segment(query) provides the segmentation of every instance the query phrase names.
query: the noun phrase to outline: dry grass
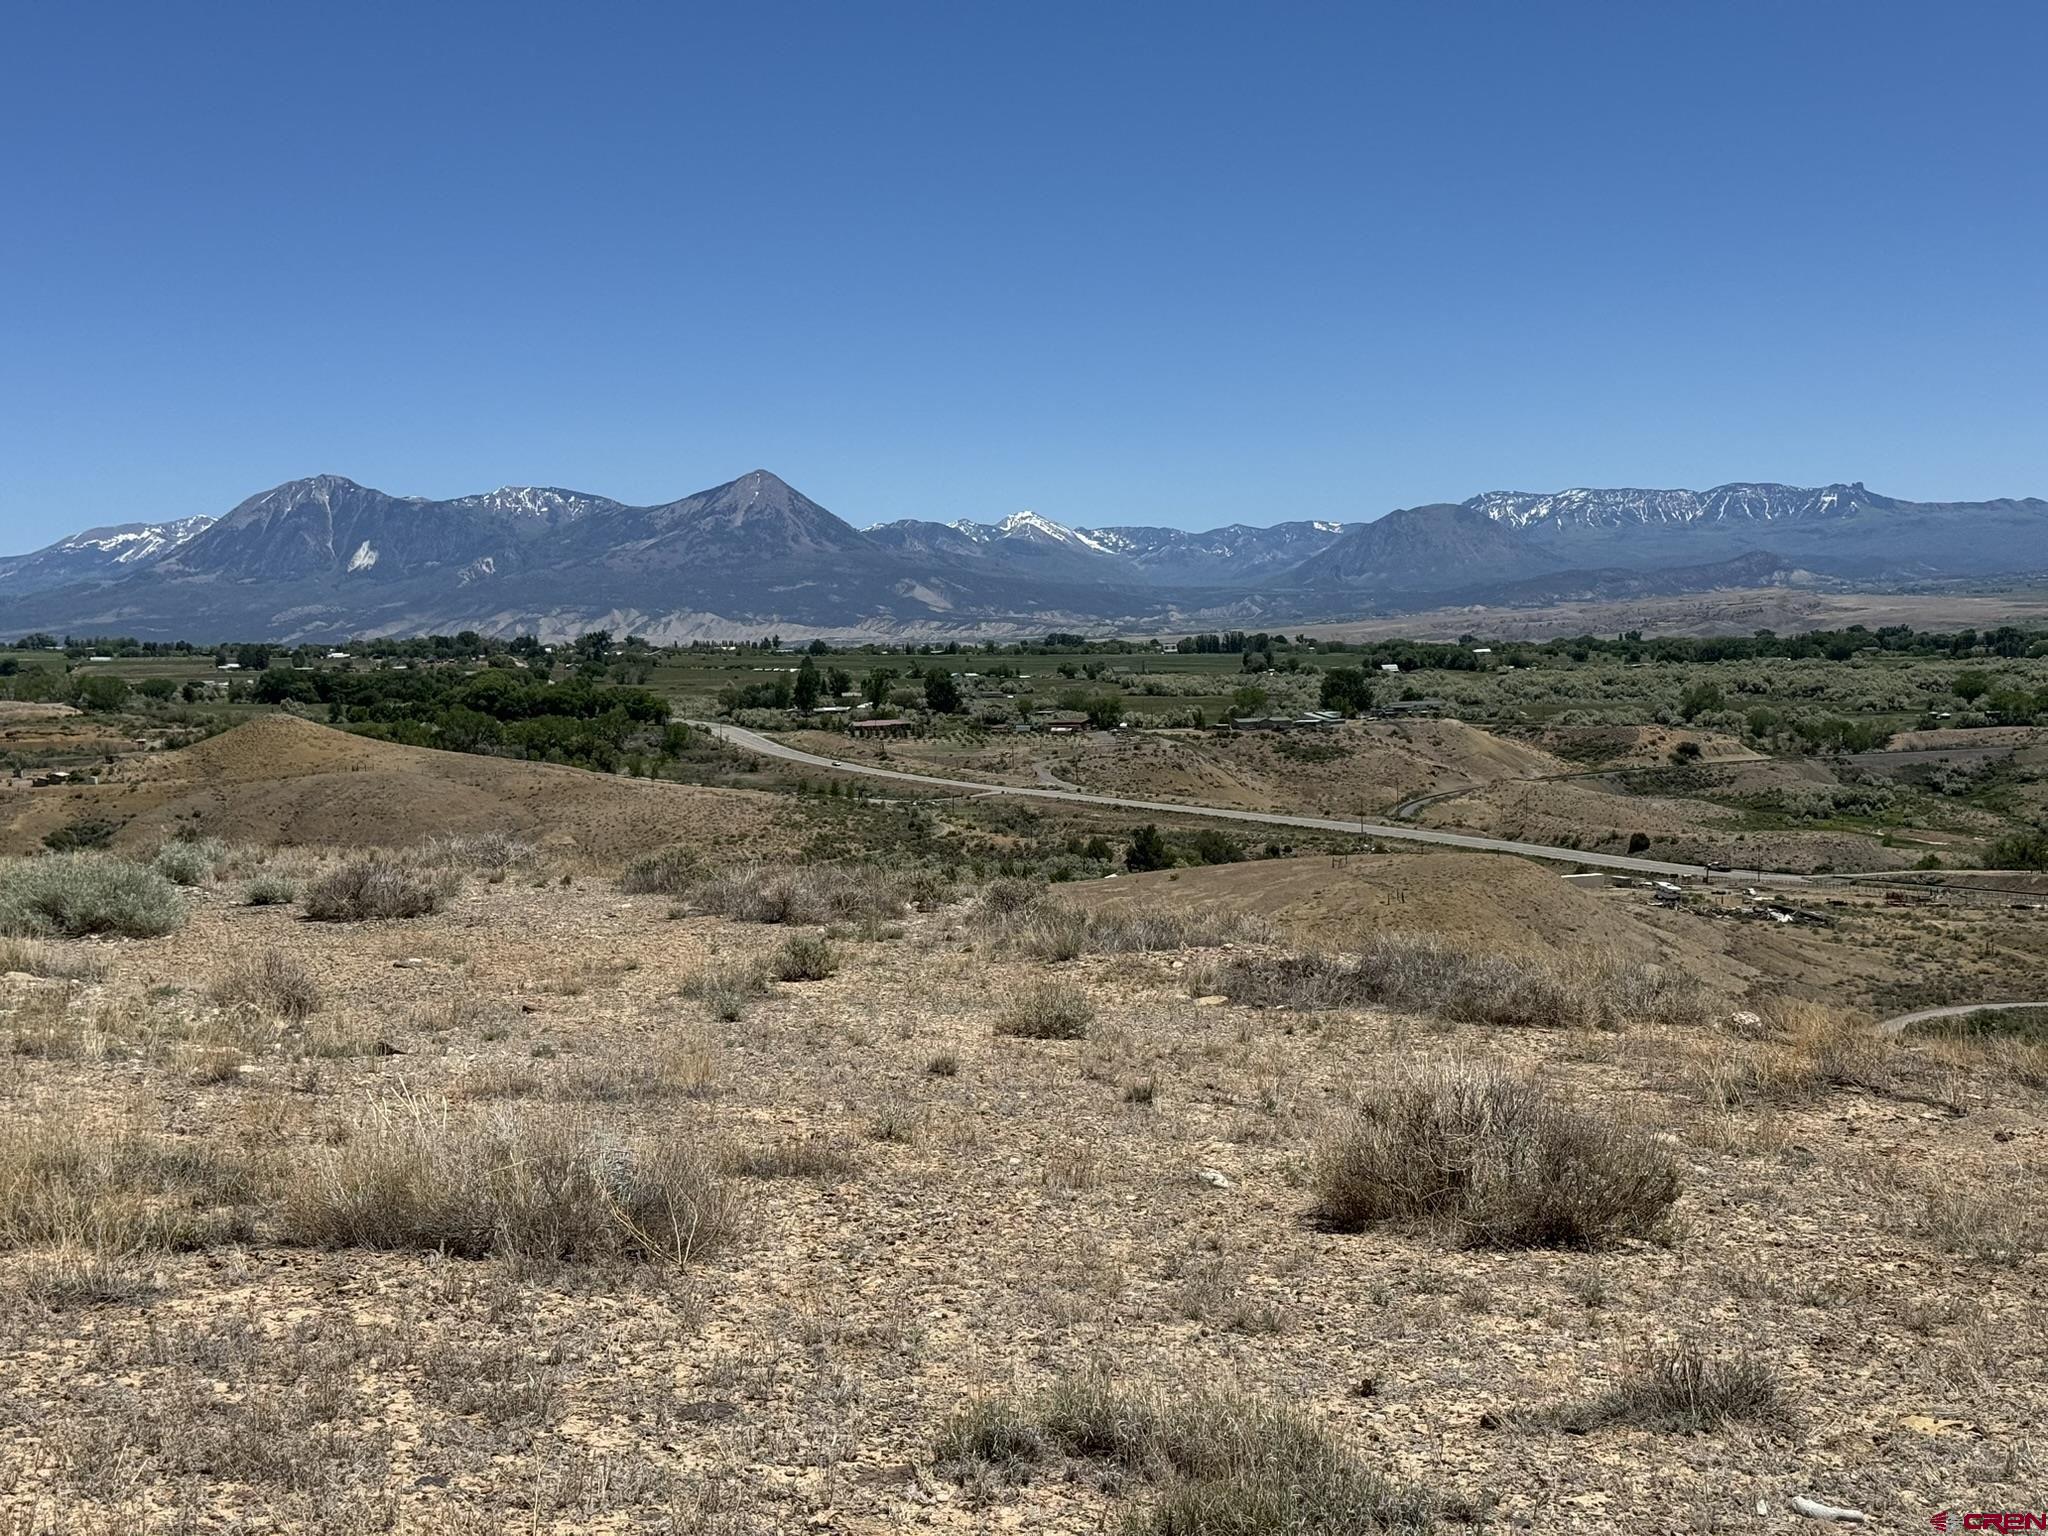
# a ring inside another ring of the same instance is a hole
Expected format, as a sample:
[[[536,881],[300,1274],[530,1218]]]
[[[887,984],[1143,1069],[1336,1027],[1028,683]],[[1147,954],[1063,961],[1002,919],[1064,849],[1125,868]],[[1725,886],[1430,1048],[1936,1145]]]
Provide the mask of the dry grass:
[[[1071,1040],[1084,1038],[1095,1015],[1094,1006],[1085,993],[1071,984],[1052,980],[1043,980],[1021,988],[999,1014],[994,1027],[996,1034],[1037,1040]]]
[[[993,1489],[1025,1480],[1033,1467],[1059,1455],[1106,1468],[1110,1487],[1134,1478],[1151,1489],[1148,1502],[1129,1513],[1121,1528],[1133,1536],[1353,1536],[1357,1533],[1420,1532],[1434,1528],[1437,1501],[1398,1488],[1368,1468],[1320,1426],[1288,1407],[1265,1399],[1203,1389],[1171,1392],[1121,1389],[1096,1373],[1065,1380],[1032,1402],[982,1401],[959,1414],[940,1432],[934,1452],[940,1468],[958,1480]]]
[[[735,1022],[744,1016],[747,1005],[770,991],[770,980],[759,965],[748,962],[729,962],[705,968],[685,979],[680,988],[682,995],[701,1002],[711,1017],[719,1022]]]
[[[250,879],[244,889],[244,902],[251,906],[289,905],[298,899],[299,889],[297,882],[287,876],[274,872],[263,872]]]
[[[1017,879],[991,881],[976,898],[968,920],[993,945],[1031,958],[1058,962],[1084,954],[1168,951],[1268,941],[1273,935],[1269,924],[1248,914],[1226,912],[1206,913],[1151,906],[1130,912],[1095,912],[1055,898],[1045,884]]]
[[[460,877],[451,870],[431,871],[411,866],[380,855],[354,857],[314,881],[305,892],[306,915],[314,920],[345,922],[422,917],[437,911],[459,886]]]
[[[898,917],[912,907],[927,911],[943,901],[947,892],[944,880],[926,871],[893,871],[867,866],[818,864],[798,865],[747,864],[728,869],[690,886],[685,904],[693,910],[721,914],[742,922],[814,926]]]
[[[302,962],[279,950],[266,949],[236,954],[214,973],[208,984],[208,996],[218,1007],[247,1009],[259,1015],[301,1024],[321,1006],[320,985]]]
[[[1313,1182],[1322,1221],[1352,1231],[1384,1221],[1448,1226],[1468,1246],[1593,1248],[1653,1233],[1679,1193],[1678,1173],[1670,1156],[1651,1138],[1555,1090],[1492,1066],[1453,1061],[1391,1074],[1369,1085],[1354,1110],[1318,1147]]]
[[[187,887],[198,886],[209,880],[228,857],[226,848],[220,840],[211,838],[197,839],[176,838],[160,846],[151,862],[152,869],[174,884]]]
[[[105,957],[86,950],[72,949],[27,939],[0,937],[0,972],[19,972],[47,979],[89,982],[104,979],[108,969]]]
[[[851,1177],[856,1170],[852,1160],[824,1139],[816,1136],[785,1137],[767,1145],[732,1150],[725,1157],[725,1167],[735,1175],[757,1179],[803,1178],[835,1183]]]
[[[620,880],[621,890],[635,894],[656,894],[675,897],[686,895],[704,874],[703,860],[695,851],[682,845],[673,845],[637,859],[627,866]]]
[[[572,1116],[550,1112],[467,1120],[421,1098],[397,1098],[367,1112],[345,1142],[284,1171],[279,1191],[282,1229],[288,1240],[319,1247],[438,1251],[473,1258],[491,1254],[559,1261],[642,1259],[681,1264],[729,1239],[740,1220],[736,1201],[691,1132],[673,1131],[658,1140],[631,1144]]]
[[[1738,1423],[1771,1426],[1785,1423],[1792,1417],[1769,1363],[1745,1351],[1717,1355],[1690,1338],[1649,1349],[1632,1361],[1613,1390],[1589,1401],[1534,1416],[1536,1422],[1553,1423],[1577,1433],[1613,1426],[1696,1433]]]
[[[1191,983],[1198,991],[1222,993],[1243,1006],[1308,1010],[1373,1006],[1465,1023],[1523,1027],[1621,1029],[1646,1022],[1675,1027],[1701,1027],[1713,1017],[1710,1001],[1695,983],[1655,966],[1561,963],[1502,953],[1469,951],[1430,936],[1388,934],[1369,937],[1354,958],[1338,959],[1318,954],[1239,956],[1198,974]]]
[[[1758,1104],[1789,1105],[1812,1101],[1833,1087],[1861,1087],[1883,1091],[1893,1083],[1890,1062],[1896,1046],[1853,1017],[1821,1004],[1797,999],[1771,999],[1754,1012],[1759,1023],[1734,1030],[1735,1038],[1700,1041],[1686,1076],[1687,1086],[1714,1106],[1724,1108]]]
[[[207,1143],[141,1135],[122,1126],[109,1130],[52,1118],[15,1116],[0,1124],[0,1249],[48,1246],[107,1256],[201,1248],[247,1236],[255,1187],[250,1167]]]

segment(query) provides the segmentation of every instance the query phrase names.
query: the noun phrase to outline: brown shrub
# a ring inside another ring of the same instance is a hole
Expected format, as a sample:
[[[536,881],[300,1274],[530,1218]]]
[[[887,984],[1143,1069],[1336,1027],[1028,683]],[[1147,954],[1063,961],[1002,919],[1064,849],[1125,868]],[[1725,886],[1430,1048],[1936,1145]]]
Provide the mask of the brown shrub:
[[[996,1034],[1022,1038],[1070,1040],[1084,1038],[1096,1012],[1085,993],[1072,985],[1056,981],[1041,981],[1019,990],[998,1016],[995,1026]]]
[[[1674,1160],[1650,1138],[1533,1080],[1513,1077],[1490,1065],[1450,1062],[1384,1078],[1368,1088],[1354,1112],[1319,1146],[1314,1176],[1319,1216],[1332,1226],[1353,1231],[1384,1220],[1445,1224],[1470,1246],[1591,1248],[1652,1233],[1678,1195],[1679,1181]]]
[[[1649,1349],[1633,1360],[1614,1389],[1601,1397],[1535,1417],[1578,1433],[1613,1425],[1695,1433],[1733,1423],[1776,1424],[1791,1416],[1772,1370],[1764,1359],[1744,1351],[1721,1355],[1711,1353],[1695,1340],[1685,1339]]]
[[[552,1260],[650,1259],[679,1265],[727,1239],[738,1224],[737,1203],[704,1150],[687,1134],[631,1145],[564,1114],[507,1116],[465,1121],[419,1099],[403,1099],[381,1106],[368,1115],[343,1145],[289,1166],[280,1177],[281,1219],[288,1240],[316,1247],[440,1251],[468,1258],[493,1254]]]
[[[259,952],[234,954],[209,980],[208,997],[221,1008],[246,1008],[266,1016],[301,1022],[318,1010],[322,998],[317,981],[302,963],[279,950],[267,949]]]
[[[304,893],[307,917],[321,921],[356,921],[410,918],[434,914],[459,887],[460,877],[451,871],[426,871],[379,855],[355,857],[315,880]]]

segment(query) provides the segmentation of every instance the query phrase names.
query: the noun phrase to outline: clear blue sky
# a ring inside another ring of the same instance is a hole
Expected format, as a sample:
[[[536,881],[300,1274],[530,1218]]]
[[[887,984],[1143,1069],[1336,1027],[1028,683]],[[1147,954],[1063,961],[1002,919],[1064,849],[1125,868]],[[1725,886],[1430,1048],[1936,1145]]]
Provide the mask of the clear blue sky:
[[[1346,518],[1498,488],[1854,479],[1909,497],[2048,494],[2048,5],[1186,4],[310,5],[13,5],[0,122],[0,549],[24,549],[87,523],[220,511],[280,479],[332,470],[393,492],[451,495],[508,483],[550,483],[653,502],[768,466],[852,521],[1041,513],[1078,524]]]

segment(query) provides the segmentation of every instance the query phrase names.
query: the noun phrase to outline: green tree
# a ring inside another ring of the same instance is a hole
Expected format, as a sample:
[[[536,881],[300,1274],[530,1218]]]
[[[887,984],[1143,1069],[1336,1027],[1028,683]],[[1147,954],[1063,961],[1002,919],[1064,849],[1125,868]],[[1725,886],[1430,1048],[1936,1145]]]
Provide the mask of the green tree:
[[[1970,669],[1958,673],[1952,683],[1952,692],[1966,703],[1972,703],[1990,691],[1993,685],[1989,674],[1979,669]]]
[[[129,687],[122,679],[103,673],[76,678],[71,689],[73,701],[82,711],[109,712],[118,710],[128,701]]]
[[[1231,715],[1241,717],[1258,715],[1265,707],[1268,696],[1264,689],[1253,685],[1245,685],[1234,690],[1229,711]]]
[[[950,673],[940,667],[935,666],[925,673],[924,684],[926,706],[935,713],[948,714],[958,713],[961,708],[961,697],[958,687]]]
[[[1133,833],[1125,853],[1126,869],[1134,873],[1170,868],[1172,857],[1157,826],[1153,824],[1144,824]]]
[[[897,675],[893,669],[877,667],[868,672],[863,680],[862,688],[865,699],[874,708],[878,710],[888,701],[891,687]]]
[[[1320,702],[1324,708],[1339,711],[1349,718],[1370,709],[1373,701],[1371,685],[1363,668],[1341,667],[1329,669],[1323,673],[1320,689]]]
[[[1088,696],[1083,708],[1092,728],[1105,731],[1114,730],[1121,724],[1124,716],[1124,700],[1120,694],[1112,691],[1101,691]]]
[[[1702,714],[1720,710],[1724,705],[1724,696],[1718,684],[1710,680],[1703,680],[1688,687],[1680,697],[1679,712],[1683,719],[1690,722]]]
[[[807,654],[801,662],[795,676],[792,692],[794,706],[801,714],[810,715],[817,707],[822,686],[820,673]]]
[[[834,701],[853,690],[854,680],[849,672],[839,666],[832,666],[827,669],[825,676],[825,690]]]

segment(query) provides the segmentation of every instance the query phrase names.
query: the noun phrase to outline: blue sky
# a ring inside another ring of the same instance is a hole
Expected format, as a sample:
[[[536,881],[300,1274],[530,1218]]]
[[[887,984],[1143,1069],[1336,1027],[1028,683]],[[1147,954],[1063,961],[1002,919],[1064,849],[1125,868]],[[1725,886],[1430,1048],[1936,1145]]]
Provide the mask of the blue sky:
[[[724,7],[476,5],[12,6],[0,104],[0,550],[31,547],[84,524],[219,511],[283,478],[330,470],[394,492],[442,495],[534,482],[659,501],[768,466],[849,519],[995,517],[1025,506],[1079,524],[1347,518],[1499,488],[1854,479],[1908,497],[2048,494],[2048,141],[2038,105],[2048,6],[2011,5],[1203,5],[759,4]]]

